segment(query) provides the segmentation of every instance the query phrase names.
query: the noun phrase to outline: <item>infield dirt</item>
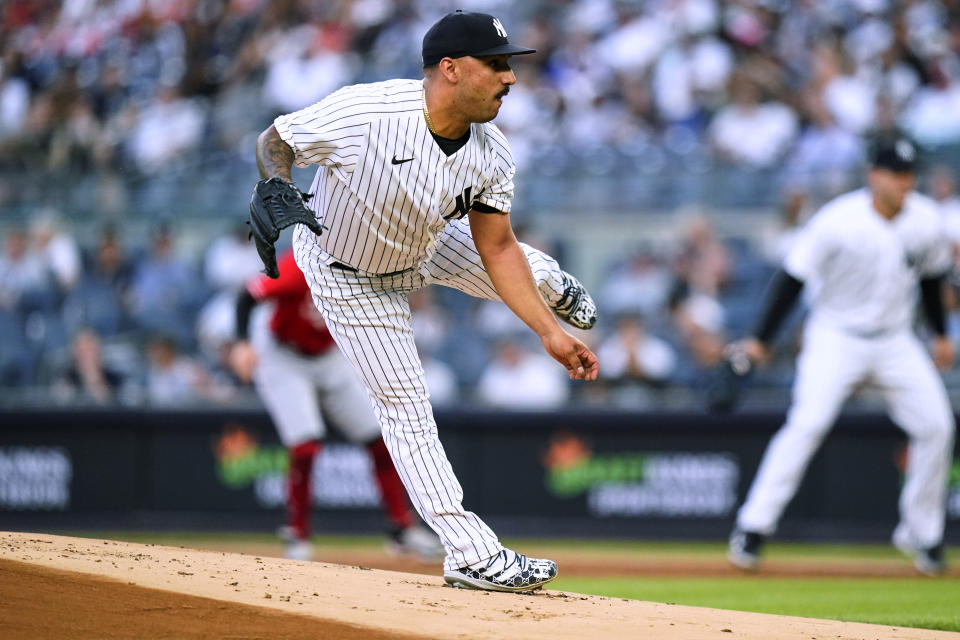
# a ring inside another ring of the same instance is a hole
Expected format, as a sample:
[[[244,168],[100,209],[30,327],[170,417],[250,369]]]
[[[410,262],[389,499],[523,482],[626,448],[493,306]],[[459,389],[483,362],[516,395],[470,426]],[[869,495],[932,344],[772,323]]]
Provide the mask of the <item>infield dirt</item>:
[[[943,640],[960,638],[955,633],[729,611],[592,596],[547,590],[530,596],[456,590],[445,586],[437,568],[428,575],[320,562],[306,563],[248,554],[26,533],[0,533],[0,631],[4,640],[82,638],[165,638],[281,639],[318,638],[341,639],[549,639],[634,638],[676,640],[744,639],[749,640],[830,638],[840,640]]]

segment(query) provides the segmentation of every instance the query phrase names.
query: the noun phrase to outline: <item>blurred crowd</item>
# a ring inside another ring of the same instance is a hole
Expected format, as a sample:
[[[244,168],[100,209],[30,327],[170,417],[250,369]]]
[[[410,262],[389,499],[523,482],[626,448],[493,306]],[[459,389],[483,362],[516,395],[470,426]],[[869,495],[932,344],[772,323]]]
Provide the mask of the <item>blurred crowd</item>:
[[[39,209],[28,227],[9,226],[4,234],[0,265],[0,393],[7,403],[179,406],[252,400],[252,389],[232,374],[228,355],[234,340],[237,296],[250,280],[261,276],[262,263],[242,223],[208,239],[199,250],[189,247],[173,222],[157,223],[142,243],[113,227],[102,227],[89,243],[79,241],[59,212]],[[720,236],[707,214],[692,212],[679,217],[658,242],[640,241],[625,252],[608,254],[599,285],[591,289],[602,316],[594,330],[576,333],[595,350],[602,364],[598,383],[571,383],[563,370],[544,353],[536,337],[502,303],[478,300],[442,287],[429,287],[411,296],[414,331],[434,403],[439,407],[469,403],[510,409],[545,409],[573,404],[644,409],[690,407],[708,385],[727,342],[752,330],[766,282],[782,259],[803,217],[800,205],[784,208],[782,225],[762,236]],[[777,359],[756,375],[753,387],[775,393],[774,403],[783,403],[791,381],[803,310],[799,307],[778,341]],[[941,203],[955,246],[960,248],[960,203],[952,170],[942,166],[924,186]],[[950,290],[951,336],[960,341],[960,280],[955,279]],[[560,256],[563,248],[522,228],[517,230],[522,240]],[[271,307],[263,304],[253,321],[266,323]],[[948,375],[950,387],[960,393],[960,377]]]
[[[869,133],[898,126],[913,136],[933,158],[939,150],[960,149],[960,0],[533,0],[521,3],[491,0],[8,0],[0,8],[0,210],[28,212],[17,222],[3,223],[0,263],[0,387],[66,402],[176,405],[188,401],[227,402],[247,392],[224,365],[233,295],[261,266],[243,231],[231,223],[201,239],[188,236],[191,210],[154,221],[147,196],[113,188],[132,179],[147,187],[171,180],[196,186],[196,201],[223,208],[218,171],[245,179],[240,201],[252,184],[254,138],[276,115],[309,105],[343,84],[420,75],[420,38],[439,15],[456,8],[495,13],[509,29],[511,40],[539,50],[511,61],[519,77],[496,122],[506,132],[518,163],[518,195],[533,212],[550,209],[550,190],[522,189],[526,176],[560,177],[560,183],[622,174],[618,197],[636,207],[662,174],[674,178],[659,194],[658,206],[694,206],[691,214],[678,215],[666,242],[636,244],[624,255],[604,256],[603,278],[593,292],[601,308],[602,323],[586,337],[601,357],[604,383],[572,386],[502,308],[441,290],[426,291],[415,300],[414,318],[430,386],[438,405],[469,400],[489,405],[543,407],[578,401],[643,407],[660,405],[673,389],[699,389],[725,341],[747,330],[764,283],[800,223],[825,199],[860,184],[864,141]],[[718,204],[746,207],[773,202],[782,213],[782,225],[772,237],[720,237],[708,213]],[[922,189],[938,198],[960,239],[960,207],[950,166],[925,168]],[[45,190],[88,181],[94,189],[44,208]],[[764,375],[767,384],[787,388],[790,348]],[[561,256],[569,238],[531,238],[527,240]],[[42,176],[43,189],[28,193],[24,176]],[[147,219],[148,235],[133,234],[128,224]]]
[[[533,0],[519,4],[498,0],[37,0],[7,0],[0,10],[0,166],[36,170],[164,173],[181,166],[208,163],[219,154],[249,154],[254,136],[277,114],[304,107],[344,84],[395,77],[419,77],[421,35],[442,13],[453,8],[484,10],[502,16],[513,40],[538,48],[536,54],[515,59],[518,81],[497,122],[508,133],[520,170],[549,173],[566,169],[599,174],[621,170],[654,175],[672,163],[693,174],[707,166],[742,170],[729,188],[745,204],[771,185],[769,172],[776,173],[778,187],[833,193],[846,187],[860,161],[863,133],[900,125],[926,147],[960,144],[960,2],[953,0]]]

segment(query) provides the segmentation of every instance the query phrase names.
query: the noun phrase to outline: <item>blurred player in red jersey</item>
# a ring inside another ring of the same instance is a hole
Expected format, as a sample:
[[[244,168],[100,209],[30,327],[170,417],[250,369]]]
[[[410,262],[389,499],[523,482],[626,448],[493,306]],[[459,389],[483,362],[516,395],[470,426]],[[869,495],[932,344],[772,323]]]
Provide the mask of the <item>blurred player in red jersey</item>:
[[[440,560],[445,554],[438,537],[420,524],[411,508],[407,495],[380,434],[380,427],[367,394],[352,368],[339,351],[312,299],[309,288],[294,259],[292,251],[288,251],[279,258],[279,279],[260,276],[248,282],[236,305],[236,341],[231,350],[229,362],[242,381],[253,382],[274,423],[281,441],[289,450],[288,500],[288,525],[282,529],[286,557],[302,560],[313,559],[313,547],[310,541],[311,476],[315,457],[321,450],[327,420],[349,440],[366,448],[371,457],[384,508],[391,524],[388,549],[395,552],[411,554],[425,561]],[[250,325],[253,308],[261,302],[272,302],[275,306],[268,326]]]

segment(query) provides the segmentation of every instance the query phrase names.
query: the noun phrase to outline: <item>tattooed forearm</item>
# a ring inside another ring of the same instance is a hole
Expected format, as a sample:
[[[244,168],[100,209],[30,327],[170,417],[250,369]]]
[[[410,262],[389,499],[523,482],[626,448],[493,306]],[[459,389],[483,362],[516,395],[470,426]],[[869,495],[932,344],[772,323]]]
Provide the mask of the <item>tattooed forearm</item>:
[[[257,143],[257,165],[262,178],[278,177],[292,182],[291,169],[294,159],[294,153],[290,146],[282,140],[275,127],[271,127],[260,134]]]

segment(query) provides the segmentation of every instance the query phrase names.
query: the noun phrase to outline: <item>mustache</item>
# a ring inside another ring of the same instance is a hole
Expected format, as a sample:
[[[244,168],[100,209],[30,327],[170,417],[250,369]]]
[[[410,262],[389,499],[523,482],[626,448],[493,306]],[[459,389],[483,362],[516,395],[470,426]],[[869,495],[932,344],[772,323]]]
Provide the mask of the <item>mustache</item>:
[[[506,96],[509,92],[510,91],[509,87],[507,87],[497,94],[496,97],[501,99]]]

